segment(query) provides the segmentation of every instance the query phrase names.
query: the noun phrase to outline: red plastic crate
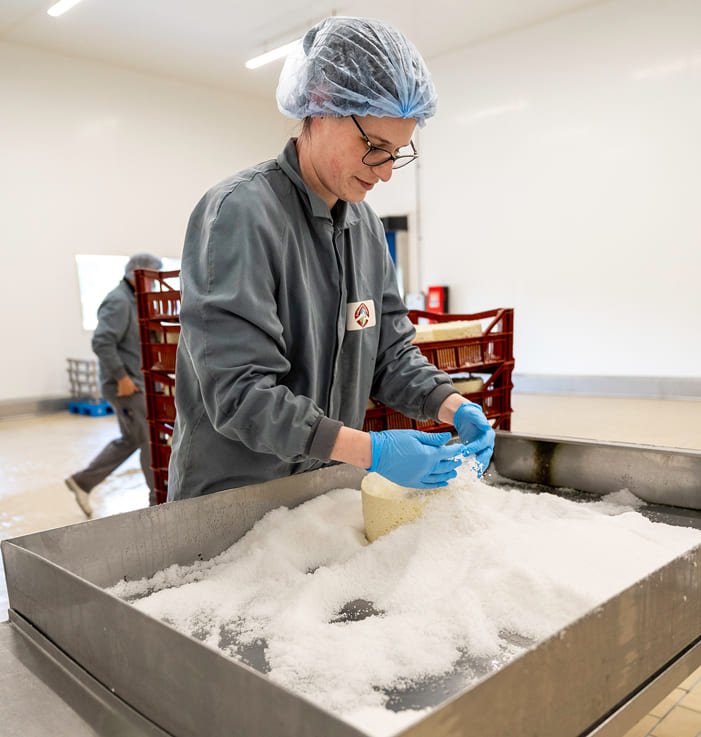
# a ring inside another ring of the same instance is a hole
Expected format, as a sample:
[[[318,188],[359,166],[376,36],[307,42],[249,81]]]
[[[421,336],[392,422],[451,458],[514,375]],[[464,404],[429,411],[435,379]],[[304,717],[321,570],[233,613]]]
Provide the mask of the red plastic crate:
[[[151,460],[151,465],[154,475],[154,486],[157,504],[166,501],[167,493],[168,466],[171,453],[171,443],[173,431],[173,424],[159,421],[149,421]]]
[[[147,396],[148,418],[166,422],[174,422],[176,410],[174,397],[165,395],[152,394]]]
[[[510,308],[499,308],[472,314],[446,314],[414,310],[408,312],[409,319],[416,324],[423,318],[429,322],[474,321],[486,322],[482,335],[463,339],[425,342],[415,344],[428,361],[440,369],[450,373],[466,371],[491,374],[481,391],[462,395],[470,400],[480,404],[495,428],[510,430],[513,357],[513,327],[514,311]],[[376,407],[367,410],[363,427],[367,431],[379,431],[387,429],[417,429],[427,431],[453,430],[452,426],[432,421],[415,421],[378,403]]]
[[[138,311],[140,320],[147,320],[151,319],[162,320],[166,319],[171,321],[178,318],[180,310],[179,270],[163,271],[138,269],[134,272]],[[174,282],[178,282],[178,287],[174,286]]]
[[[164,322],[150,322],[141,324],[141,335],[142,369],[146,371],[174,374],[178,341],[180,332],[180,325],[176,323]]]
[[[164,445],[170,445],[173,433],[173,423],[169,423],[158,421],[149,421],[150,438],[152,443]]]
[[[513,360],[502,364],[491,374],[480,391],[461,395],[467,399],[481,405],[487,417],[495,428],[506,430],[510,429],[510,418],[512,413],[511,400]],[[452,425],[431,420],[421,421],[412,419],[384,405],[367,410],[363,427],[364,431],[380,431],[388,429],[414,429],[431,432],[453,431]]]
[[[174,375],[177,346],[180,330],[179,318],[181,302],[179,289],[175,285],[180,275],[179,271],[158,271],[138,269],[135,273],[135,288],[139,321],[142,361],[150,436],[151,464],[154,474],[156,503],[166,502],[168,469],[171,451],[170,445],[176,413],[174,395],[175,379]]]
[[[147,413],[147,419],[167,423],[173,423],[176,415],[174,391],[175,375],[144,371],[146,391]]]
[[[168,292],[140,293],[137,296],[140,316],[148,320],[166,320],[175,322],[179,320],[181,301],[180,291],[173,290]]]
[[[172,282],[179,278],[180,271],[158,271],[139,269],[135,271],[135,289],[140,332],[143,370],[173,373],[175,369],[175,358],[180,328],[179,322],[180,306],[180,291],[172,286]]]
[[[490,366],[513,360],[513,308],[501,308],[474,314],[444,314],[413,310],[409,311],[409,318],[415,325],[422,318],[435,322],[490,320],[481,335],[457,340],[423,342],[415,344],[430,363],[447,372],[467,370],[474,370],[478,367]]]
[[[171,446],[166,444],[159,444],[157,443],[152,445],[151,450],[151,466],[155,469],[168,469],[171,453]]]
[[[161,504],[167,502],[167,494],[168,474],[167,469],[154,469],[154,482],[155,498],[156,504]]]

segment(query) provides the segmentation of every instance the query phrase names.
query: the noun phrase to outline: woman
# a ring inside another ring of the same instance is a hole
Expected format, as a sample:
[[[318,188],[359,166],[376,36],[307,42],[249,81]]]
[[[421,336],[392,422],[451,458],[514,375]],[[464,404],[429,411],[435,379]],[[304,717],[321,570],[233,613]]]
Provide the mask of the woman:
[[[417,488],[444,486],[456,473],[456,453],[469,452],[485,468],[493,451],[494,433],[481,410],[455,391],[449,376],[428,363],[411,341],[415,333],[400,297],[381,222],[364,200],[368,191],[418,155],[411,139],[415,128],[436,112],[436,95],[428,70],[414,46],[391,25],[375,20],[334,17],[312,28],[284,65],[277,91],[278,107],[286,114],[305,121],[299,138],[290,140],[277,159],[259,164],[216,185],[200,200],[189,221],[182,261],[181,335],[176,366],[176,421],[169,475],[169,501],[308,471],[335,460],[375,471],[402,485]],[[451,434],[432,434],[406,430],[365,433],[361,429],[369,395],[411,417],[454,423],[465,448],[445,445]]]

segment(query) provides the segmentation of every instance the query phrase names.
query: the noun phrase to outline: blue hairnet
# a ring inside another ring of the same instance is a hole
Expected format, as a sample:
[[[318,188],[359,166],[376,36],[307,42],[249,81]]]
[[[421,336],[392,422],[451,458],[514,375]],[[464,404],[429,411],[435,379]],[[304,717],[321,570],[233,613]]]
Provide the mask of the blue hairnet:
[[[436,112],[437,96],[429,71],[417,49],[402,33],[386,22],[371,19],[347,17],[330,17],[311,28],[288,56],[281,72],[276,94],[279,110],[289,117],[300,119],[308,117],[346,117],[352,115],[416,119],[420,127]]]
[[[125,277],[129,279],[134,279],[134,269],[139,269],[162,270],[162,260],[158,257],[149,253],[140,253],[131,256],[125,267]]]

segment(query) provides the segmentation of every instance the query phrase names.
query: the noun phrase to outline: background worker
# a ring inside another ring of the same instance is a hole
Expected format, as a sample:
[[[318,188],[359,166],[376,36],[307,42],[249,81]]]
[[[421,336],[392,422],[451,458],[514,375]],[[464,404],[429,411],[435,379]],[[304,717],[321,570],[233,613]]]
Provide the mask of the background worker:
[[[206,193],[193,211],[187,228],[181,266],[181,331],[176,366],[176,417],[169,474],[169,501],[300,473],[337,460],[373,470],[406,487],[427,488],[444,485],[455,475],[457,447],[444,445],[451,436],[404,430],[368,433],[361,430],[369,395],[411,417],[453,423],[468,451],[484,468],[491,455],[495,435],[481,409],[457,393],[448,375],[431,365],[411,342],[415,332],[400,296],[381,221],[364,201],[367,192],[418,156],[411,136],[436,110],[436,94],[428,71],[416,48],[393,26],[376,20],[334,17],[311,28],[284,65],[276,95],[281,112],[304,121],[300,138],[290,140],[279,156],[221,182]]]
[[[139,268],[159,270],[163,267],[161,259],[149,253],[140,253],[131,257],[125,267],[124,277],[118,286],[107,294],[98,309],[98,323],[92,338],[92,348],[98,359],[98,370],[102,396],[108,401],[115,413],[121,435],[107,444],[86,468],[73,474],[65,479],[66,486],[73,492],[80,507],[89,518],[92,513],[90,491],[107,477],[136,451],[140,450],[140,464],[149,489],[149,504],[155,504],[154,482],[151,461],[144,383],[141,367],[142,362],[134,280],[134,271]]]

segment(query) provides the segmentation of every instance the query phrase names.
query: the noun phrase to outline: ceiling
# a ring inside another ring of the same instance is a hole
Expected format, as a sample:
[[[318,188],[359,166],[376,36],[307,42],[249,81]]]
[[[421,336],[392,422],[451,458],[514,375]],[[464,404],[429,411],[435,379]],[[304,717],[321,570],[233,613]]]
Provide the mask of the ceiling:
[[[62,16],[55,18],[45,13],[55,0],[0,0],[0,41],[30,46],[107,63],[130,69],[236,92],[246,92],[270,99],[273,94],[282,62],[278,61],[256,70],[245,69],[244,62],[249,58],[297,37],[308,27],[327,15],[350,15],[380,18],[394,23],[413,41],[427,60],[448,52],[604,1],[600,0],[390,0],[341,0],[336,4],[314,0],[263,0],[244,2],[240,0],[84,0]]]

